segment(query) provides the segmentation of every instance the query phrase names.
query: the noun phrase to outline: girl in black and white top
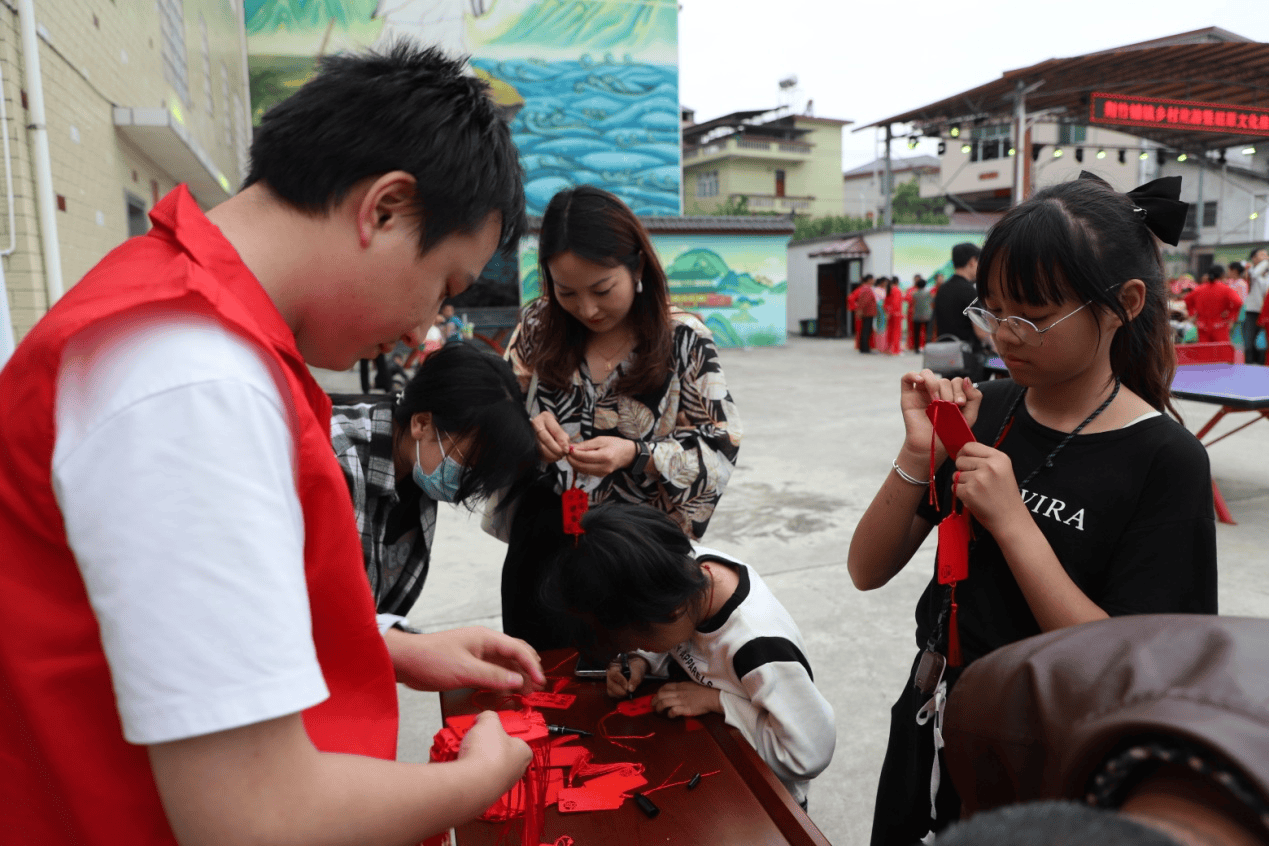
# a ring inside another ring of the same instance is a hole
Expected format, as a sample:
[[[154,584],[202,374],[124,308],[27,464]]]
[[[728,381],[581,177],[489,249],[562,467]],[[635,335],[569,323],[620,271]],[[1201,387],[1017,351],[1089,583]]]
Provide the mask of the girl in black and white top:
[[[801,632],[789,613],[752,568],[717,551],[692,544],[670,517],[646,505],[604,504],[586,513],[576,547],[570,544],[550,570],[544,592],[556,613],[580,621],[573,639],[590,652],[640,651],[629,656],[627,679],[618,665],[609,666],[608,695],[623,698],[634,691],[648,674],[663,675],[673,658],[686,680],[663,684],[653,696],[652,707],[670,717],[689,717],[714,711],[740,731],[804,808],[808,783],[831,762],[836,739],[833,709],[816,687]]]

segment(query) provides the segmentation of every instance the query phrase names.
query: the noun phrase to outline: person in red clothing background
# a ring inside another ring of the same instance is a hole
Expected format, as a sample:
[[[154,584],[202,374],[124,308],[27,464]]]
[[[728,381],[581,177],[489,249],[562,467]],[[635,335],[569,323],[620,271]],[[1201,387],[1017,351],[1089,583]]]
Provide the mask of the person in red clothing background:
[[[1185,297],[1186,307],[1196,324],[1199,342],[1230,342],[1230,329],[1241,308],[1242,298],[1231,287],[1217,282],[1224,278],[1225,268],[1220,265],[1212,265],[1200,284]]]
[[[892,355],[899,355],[902,351],[902,341],[904,321],[903,316],[904,303],[907,299],[900,285],[898,277],[892,277],[887,281],[884,305],[887,318],[886,325],[886,338],[885,349]]]
[[[878,312],[877,301],[873,291],[873,274],[867,274],[853,292],[848,297],[847,305],[856,315],[859,324],[857,347],[860,353],[872,353],[871,341],[873,333],[874,322]]]
[[[65,294],[28,333],[0,374],[0,636],[0,842],[148,846],[264,843],[411,844],[477,816],[522,776],[532,752],[486,712],[466,736],[457,760],[433,764],[396,762],[398,682],[427,691],[472,686],[515,691],[545,684],[537,653],[523,642],[481,627],[420,635],[399,620],[377,621],[348,488],[330,443],[331,402],[308,367],[342,370],[393,345],[476,279],[497,249],[512,249],[525,227],[522,173],[509,131],[481,84],[440,51],[397,44],[386,54],[328,56],[311,80],[264,116],[253,138],[250,169],[241,192],[205,213],[182,184],[153,208],[151,232],[120,245]]]

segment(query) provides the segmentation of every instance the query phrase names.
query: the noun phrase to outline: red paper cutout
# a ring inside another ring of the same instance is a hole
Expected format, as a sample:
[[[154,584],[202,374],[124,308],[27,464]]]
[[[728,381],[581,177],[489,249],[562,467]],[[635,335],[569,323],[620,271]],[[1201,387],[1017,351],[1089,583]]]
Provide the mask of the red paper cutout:
[[[616,706],[616,711],[627,716],[638,716],[651,713],[653,709],[652,704],[652,695],[647,695],[631,700],[621,700]]]
[[[552,745],[550,752],[550,766],[557,768],[575,768],[589,761],[591,757],[591,751],[581,746],[568,746]],[[570,741],[573,737],[563,738]]]
[[[617,810],[625,801],[625,796],[592,791],[585,787],[579,788],[566,788],[559,791],[557,802],[558,810],[562,813],[569,813],[589,811]]]
[[[595,778],[588,781],[583,787],[587,790],[608,795],[624,795],[637,788],[647,784],[647,779],[636,773],[614,773],[608,775]]]
[[[545,795],[545,804],[549,806],[557,801],[560,790],[564,789],[565,783],[563,770],[554,768],[549,771]]]
[[[572,779],[595,775],[581,787],[565,788],[559,791],[557,799],[558,808],[563,813],[599,810],[613,810],[619,808],[633,790],[646,784],[642,765],[627,762],[618,764],[580,766],[574,769]]]
[[[948,585],[966,579],[968,575],[968,551],[970,535],[970,516],[967,512],[954,510],[938,524],[938,583]]]
[[[934,426],[935,432],[951,458],[955,459],[965,444],[976,440],[959,407],[953,402],[945,400],[934,400],[926,407],[926,413]]]
[[[562,501],[563,531],[567,534],[578,536],[584,533],[581,523],[582,518],[588,510],[588,498],[586,492],[579,488],[570,488],[562,493]]]
[[[603,764],[586,762],[575,767],[571,775],[572,783],[579,779],[585,779],[614,773],[623,775],[638,774],[643,773],[643,765],[627,762],[620,762]]]
[[[519,697],[524,705],[536,708],[545,708],[566,709],[572,706],[576,699],[576,695],[555,693],[550,693],[542,691],[523,694]]]
[[[544,716],[528,708],[518,711],[496,711],[505,732],[514,737],[518,737],[526,742],[548,736],[548,732]],[[476,721],[479,715],[459,715],[446,718],[446,726],[457,732],[460,740]]]

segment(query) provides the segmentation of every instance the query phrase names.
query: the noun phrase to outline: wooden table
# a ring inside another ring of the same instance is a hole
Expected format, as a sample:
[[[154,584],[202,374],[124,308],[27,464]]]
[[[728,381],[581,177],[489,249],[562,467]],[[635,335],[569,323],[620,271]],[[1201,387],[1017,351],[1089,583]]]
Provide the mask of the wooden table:
[[[1177,398],[1219,405],[1218,411],[1195,435],[1201,441],[1226,414],[1239,412],[1254,412],[1260,415],[1205,443],[1207,447],[1245,428],[1261,419],[1269,419],[1269,368],[1260,365],[1211,363],[1178,366],[1171,388],[1171,394]],[[1214,479],[1213,490],[1215,509],[1220,522],[1236,524]]]
[[[652,792],[648,796],[661,811],[655,818],[647,818],[631,798],[617,810],[561,814],[554,805],[547,808],[542,842],[550,844],[563,834],[572,837],[577,846],[627,846],[659,844],[718,844],[722,846],[829,846],[827,840],[739,732],[725,724],[720,715],[708,715],[693,722],[651,714],[635,717],[614,714],[603,723],[611,736],[653,734],[651,738],[619,741],[635,748],[633,752],[600,737],[599,721],[616,707],[601,681],[574,679],[561,692],[578,696],[570,709],[541,709],[548,722],[591,731],[597,736],[575,741],[591,750],[594,763],[634,762],[645,765],[646,792],[662,784],[686,780],[696,773],[720,772],[704,778],[690,791],[682,785]],[[443,717],[515,707],[496,693],[462,690],[440,694]],[[457,846],[495,846],[503,833],[503,825],[477,820],[456,829]],[[544,667],[560,666],[552,675],[571,673],[573,666],[567,650],[544,653]],[[659,682],[645,683],[635,695],[651,694]]]

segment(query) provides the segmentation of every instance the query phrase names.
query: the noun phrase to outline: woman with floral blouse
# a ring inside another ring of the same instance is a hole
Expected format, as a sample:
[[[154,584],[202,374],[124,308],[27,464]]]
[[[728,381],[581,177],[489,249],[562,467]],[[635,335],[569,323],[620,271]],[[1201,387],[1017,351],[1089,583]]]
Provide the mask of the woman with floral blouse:
[[[508,345],[508,356],[528,398],[544,473],[517,504],[502,576],[503,630],[542,649],[567,645],[566,626],[544,614],[539,596],[541,574],[567,539],[562,527],[561,494],[568,487],[581,487],[592,506],[607,501],[646,503],[667,512],[694,541],[704,533],[736,461],[742,430],[708,329],[696,317],[670,308],[666,276],[642,225],[620,198],[587,184],[560,192],[550,201],[541,225],[539,257],[543,296],[526,307],[521,323]]]

